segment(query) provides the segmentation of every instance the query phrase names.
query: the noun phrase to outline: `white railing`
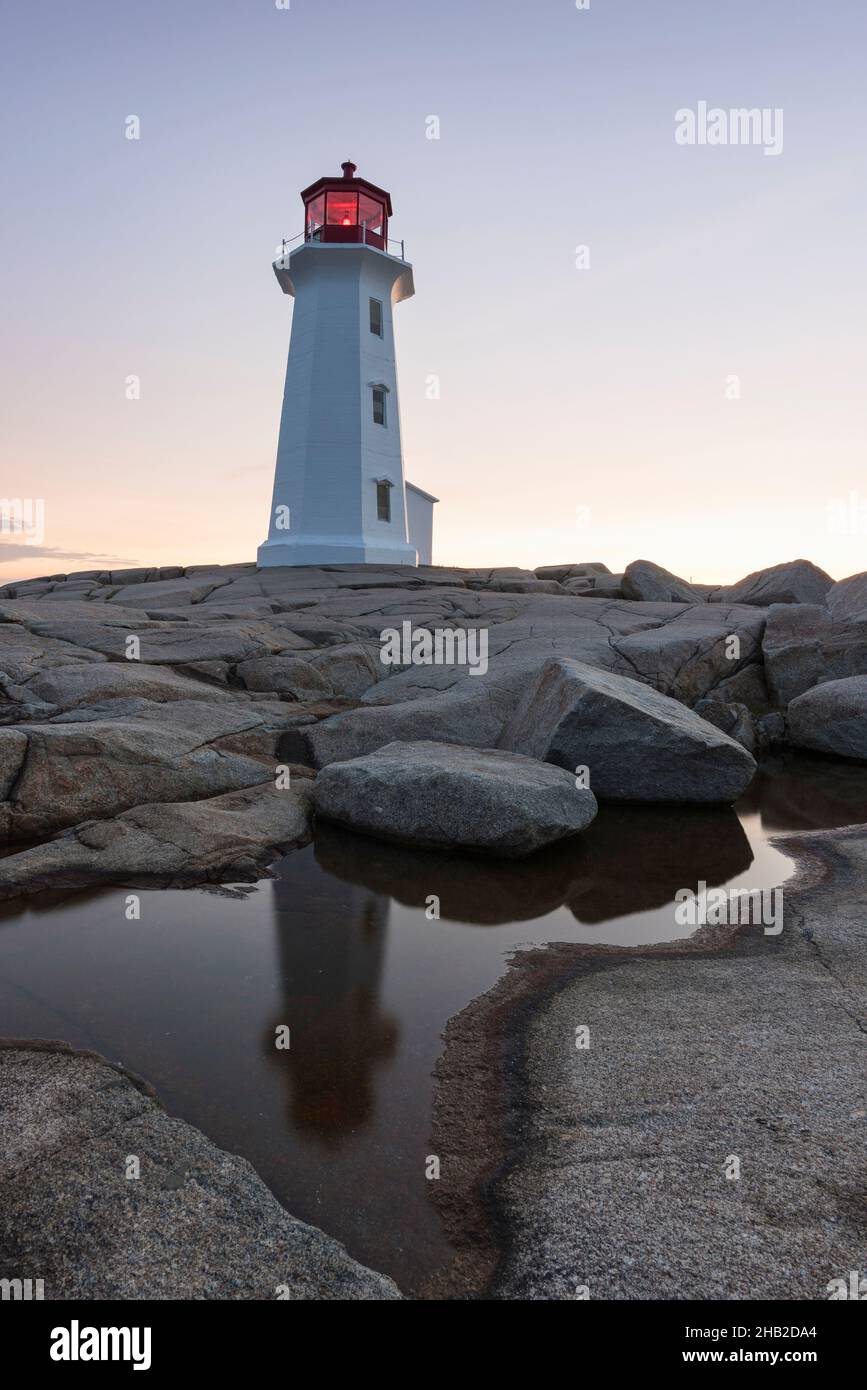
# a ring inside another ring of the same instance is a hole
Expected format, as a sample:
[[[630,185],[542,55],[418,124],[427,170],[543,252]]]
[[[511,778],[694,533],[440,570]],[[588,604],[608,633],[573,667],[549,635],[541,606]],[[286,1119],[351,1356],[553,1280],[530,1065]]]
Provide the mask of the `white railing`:
[[[293,247],[296,242],[304,241],[319,242],[321,238],[316,234],[321,231],[321,226],[310,232],[302,232],[291,238],[282,240],[282,247],[279,254],[281,259],[285,260],[289,248]],[[397,256],[397,250],[391,252],[390,247],[399,248],[400,259],[405,261],[405,243],[403,239],[399,240],[391,238],[384,239],[378,234],[372,232],[370,236],[376,236],[378,241],[382,242],[387,254]],[[373,243],[368,241],[368,223],[360,224],[363,232],[362,243],[373,245]],[[358,244],[351,242],[347,243],[333,243],[336,244]]]

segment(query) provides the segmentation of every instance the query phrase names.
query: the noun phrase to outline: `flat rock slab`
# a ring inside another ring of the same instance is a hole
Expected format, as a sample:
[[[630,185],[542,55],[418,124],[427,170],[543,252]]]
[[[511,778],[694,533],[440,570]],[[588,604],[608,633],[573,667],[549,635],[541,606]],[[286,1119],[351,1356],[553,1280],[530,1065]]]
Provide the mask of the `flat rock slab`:
[[[800,695],[790,703],[787,713],[790,739],[795,746],[855,759],[867,761],[867,676],[858,676],[825,682]]]
[[[489,676],[479,680],[467,676],[457,688],[431,695],[380,706],[370,705],[339,714],[303,731],[299,738],[299,750],[313,766],[320,767],[361,756],[395,741],[433,741],[484,748],[496,745],[505,720],[514,705],[514,696],[506,683]],[[391,677],[384,686],[399,678]]]
[[[287,787],[277,788],[274,782],[199,801],[136,806],[109,820],[87,821],[45,843],[0,858],[0,899],[8,899],[53,889],[108,882],[165,887],[224,880],[247,880],[257,877],[276,853],[306,843],[310,837],[311,773],[296,768]]]
[[[4,1278],[43,1279],[45,1300],[272,1300],[282,1297],[304,1300],[398,1299],[401,1295],[391,1280],[352,1261],[344,1247],[317,1229],[294,1219],[281,1207],[246,1160],[216,1148],[200,1131],[166,1114],[148,1088],[93,1054],[71,1052],[60,1043],[41,1048],[25,1044],[0,1046],[0,1266]],[[127,1177],[130,1157],[138,1160],[140,1177]]]
[[[512,753],[431,742],[391,743],[367,756],[332,764],[319,774],[313,791],[316,815],[365,833],[405,843],[430,846],[448,846],[499,855],[525,855],[540,847],[579,832],[593,820],[597,808],[593,794],[576,786],[575,779],[563,771]]]
[[[867,897],[867,833],[863,826],[778,840],[806,869],[800,882],[785,884],[785,931],[772,939],[750,928],[726,947],[593,952],[581,947],[554,947],[559,975],[536,1005],[520,992],[520,976],[539,966],[523,952],[501,986],[497,1007],[519,1003],[526,1023],[510,1076],[508,1149],[500,1176],[487,1195],[506,1246],[488,1297],[569,1300],[585,1285],[592,1300],[828,1300],[830,1284],[864,1263],[864,1082],[867,1024],[862,905]],[[589,1027],[590,1047],[578,1052],[573,1041],[576,1023]],[[730,1155],[740,1160],[740,1178],[725,1176]]]
[[[757,768],[754,759],[739,743],[676,701],[642,683],[568,659],[550,660],[522,700],[504,731],[500,745],[573,771],[582,766],[589,770],[589,784],[600,798],[619,801],[725,803],[734,801],[747,788]]]
[[[26,687],[29,696],[49,703],[63,710],[86,704],[94,704],[117,698],[139,698],[159,702],[205,698],[211,702],[231,698],[226,692],[176,673],[169,668],[139,662],[104,661],[92,663],[79,662],[42,671],[29,680]]]
[[[179,700],[168,704],[145,703],[127,718],[97,718],[0,729],[0,769],[18,766],[4,802],[0,802],[0,830],[20,839],[42,836],[89,818],[109,816],[143,803],[199,799],[273,780],[275,769],[256,759],[218,747],[218,741],[254,734],[267,722],[256,706],[224,701],[209,703]]]

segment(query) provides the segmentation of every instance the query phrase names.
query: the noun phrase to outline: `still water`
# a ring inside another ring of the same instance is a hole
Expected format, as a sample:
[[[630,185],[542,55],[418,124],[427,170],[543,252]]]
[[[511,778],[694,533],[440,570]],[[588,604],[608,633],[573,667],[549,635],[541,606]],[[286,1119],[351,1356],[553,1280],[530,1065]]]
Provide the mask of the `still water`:
[[[674,893],[699,883],[760,888],[783,883],[792,864],[767,842],[775,832],[867,822],[867,768],[783,756],[768,762],[736,809],[605,808],[581,839],[522,861],[495,863],[394,847],[327,828],[318,832],[315,844],[278,862],[275,878],[236,891],[141,891],[141,919],[125,920],[126,889],[111,888],[32,900],[25,909],[0,912],[0,1036],[54,1038],[97,1051],[150,1080],[168,1111],[196,1125],[221,1147],[245,1155],[290,1212],[339,1238],[358,1259],[393,1276],[410,1293],[450,1255],[423,1171],[430,1148],[431,1075],[447,1020],[498,979],[514,949],[552,941],[633,945],[674,940],[692,929],[674,924]],[[274,1032],[282,1024],[291,1030],[291,1050],[277,1051]],[[428,920],[424,905],[431,894],[440,897],[440,920]]]

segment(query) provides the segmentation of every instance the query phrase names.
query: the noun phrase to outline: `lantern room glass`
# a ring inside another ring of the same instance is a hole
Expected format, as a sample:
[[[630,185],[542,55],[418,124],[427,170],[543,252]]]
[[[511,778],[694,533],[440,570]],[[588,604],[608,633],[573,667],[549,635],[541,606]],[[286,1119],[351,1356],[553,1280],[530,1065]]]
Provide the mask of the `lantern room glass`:
[[[357,225],[358,219],[358,196],[356,192],[346,192],[342,190],[327,192],[327,208],[326,221],[328,225],[337,225],[348,226]]]
[[[307,235],[310,236],[322,226],[325,216],[325,194],[320,194],[309,201],[306,207],[306,224]]]
[[[305,239],[326,243],[363,243],[382,250],[387,250],[388,202],[372,188],[347,187],[345,183],[328,181],[325,188],[305,198]]]
[[[384,210],[382,203],[362,192],[359,196],[359,222],[366,230],[379,236],[383,235]]]

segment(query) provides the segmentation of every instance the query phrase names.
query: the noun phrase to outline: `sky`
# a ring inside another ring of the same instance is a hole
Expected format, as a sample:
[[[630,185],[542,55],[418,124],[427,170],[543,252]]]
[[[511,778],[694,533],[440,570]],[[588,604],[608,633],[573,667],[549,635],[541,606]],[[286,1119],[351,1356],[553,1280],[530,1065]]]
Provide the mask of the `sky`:
[[[292,301],[281,293],[270,266],[281,240],[302,230],[300,190],[349,159],[394,199],[390,235],[405,240],[417,294],[395,310],[405,476],[436,496],[434,558],[439,564],[528,566],[602,560],[614,571],[645,557],[698,582],[727,582],[758,568],[803,555],[839,577],[867,568],[867,471],[865,467],[865,52],[867,5],[854,0],[588,0],[328,0],[79,0],[74,6],[0,0],[2,380],[0,499],[22,499],[21,523],[0,517],[0,581],[90,568],[251,562],[267,528]],[[767,138],[756,143],[679,143],[683,116],[707,108],[768,110]]]

